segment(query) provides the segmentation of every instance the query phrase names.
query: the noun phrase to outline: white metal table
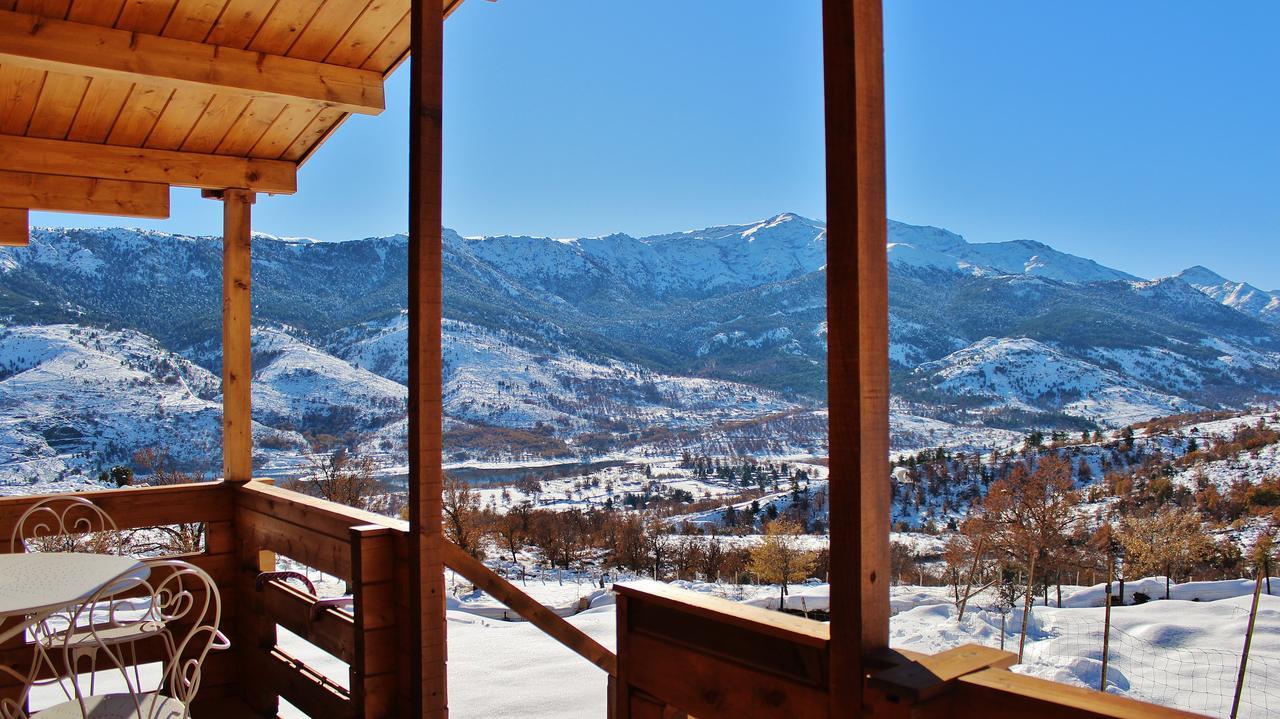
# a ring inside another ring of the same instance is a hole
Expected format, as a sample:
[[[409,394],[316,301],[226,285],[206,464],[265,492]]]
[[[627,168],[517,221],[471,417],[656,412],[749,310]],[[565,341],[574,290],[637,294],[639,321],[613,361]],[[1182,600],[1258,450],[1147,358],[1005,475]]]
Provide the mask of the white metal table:
[[[116,591],[123,591],[146,580],[151,570],[137,558],[125,556],[79,553],[20,553],[16,554],[0,554],[0,626],[16,619],[13,626],[0,630],[0,644],[20,634],[55,612],[79,604],[101,590],[118,577],[125,576]]]

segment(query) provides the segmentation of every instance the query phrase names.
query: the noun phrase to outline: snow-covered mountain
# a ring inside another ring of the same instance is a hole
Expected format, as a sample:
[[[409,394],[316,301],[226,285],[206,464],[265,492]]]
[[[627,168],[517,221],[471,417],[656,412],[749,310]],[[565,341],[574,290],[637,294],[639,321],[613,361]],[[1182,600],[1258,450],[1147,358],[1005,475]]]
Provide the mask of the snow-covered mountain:
[[[750,432],[783,431],[795,451],[821,451],[826,359],[824,223],[785,213],[757,222],[647,237],[549,238],[444,236],[446,409],[451,450],[473,458],[530,452],[541,456],[596,455],[621,447],[666,447],[701,436],[751,444]],[[1151,282],[1027,240],[977,245],[941,228],[889,223],[891,335],[897,447],[942,437],[957,441],[1039,426],[1094,427],[1199,407],[1239,406],[1280,393],[1280,333],[1256,290],[1198,270]],[[32,438],[52,432],[49,397],[67,396],[68,412],[105,416],[85,403],[96,393],[78,363],[107,378],[133,419],[114,414],[119,431],[74,427],[81,437],[119,437],[114,445],[81,442],[60,471],[125,457],[140,445],[178,441],[146,426],[158,406],[190,406],[193,453],[215,457],[221,260],[220,240],[131,230],[33,230],[31,247],[0,250],[0,322],[12,347],[58,347],[62,360],[23,348],[0,355],[0,390],[12,409],[0,443],[15,448],[8,461],[67,455],[67,445]],[[406,239],[402,236],[327,243],[259,236],[254,239],[255,419],[262,425],[264,458],[297,450],[306,435],[331,435],[395,453],[402,444],[406,367]]]
[[[1175,276],[1223,304],[1246,314],[1274,324],[1280,324],[1280,290],[1264,291],[1246,283],[1230,281],[1202,266],[1197,265],[1182,272]]]

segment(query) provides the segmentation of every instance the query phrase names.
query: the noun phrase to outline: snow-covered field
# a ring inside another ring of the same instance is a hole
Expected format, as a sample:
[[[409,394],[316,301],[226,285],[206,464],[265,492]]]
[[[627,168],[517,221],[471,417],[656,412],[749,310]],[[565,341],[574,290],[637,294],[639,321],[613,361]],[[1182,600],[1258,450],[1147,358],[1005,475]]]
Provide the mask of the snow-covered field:
[[[1113,608],[1108,671],[1108,692],[1222,717],[1229,715],[1253,587],[1249,580],[1174,585],[1173,599]],[[487,597],[469,596],[450,603],[448,615],[450,713],[456,717],[601,717],[605,713],[607,680],[603,673],[529,624],[493,619],[494,602]],[[1038,605],[1032,610],[1024,659],[1013,671],[1079,686],[1098,687],[1101,673],[1102,587],[1064,587],[1064,607]],[[909,586],[892,587],[891,647],[934,653],[967,643],[1001,646],[1001,616],[990,597],[978,596],[960,622],[948,588]],[[1239,717],[1259,719],[1280,713],[1280,580],[1272,593],[1261,597]],[[609,596],[588,585],[531,582],[524,590],[550,606],[562,607],[586,597],[590,608],[566,619],[607,647],[614,648],[617,616]],[[680,582],[684,588],[761,606],[776,607],[778,587]],[[827,607],[828,585],[813,584],[791,586],[788,607],[818,609]],[[285,636],[286,648],[345,682],[345,666]],[[1005,615],[1004,647],[1016,653],[1021,610]],[[1126,596],[1131,596],[1129,587],[1163,596],[1162,577],[1127,583]]]

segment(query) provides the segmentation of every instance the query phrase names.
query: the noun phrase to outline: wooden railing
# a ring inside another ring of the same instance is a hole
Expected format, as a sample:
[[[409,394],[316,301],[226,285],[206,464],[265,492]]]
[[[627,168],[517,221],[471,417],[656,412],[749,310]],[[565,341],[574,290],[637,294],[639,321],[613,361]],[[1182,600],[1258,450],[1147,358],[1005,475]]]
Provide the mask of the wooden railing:
[[[408,586],[409,527],[406,522],[332,503],[256,481],[238,484],[219,482],[82,493],[111,516],[121,530],[194,523],[205,524],[204,551],[182,557],[208,570],[223,594],[223,628],[232,639],[232,649],[208,658],[196,716],[228,716],[236,712],[268,717],[277,715],[280,697],[312,717],[400,717],[414,687],[409,676],[411,641]],[[611,675],[618,662],[613,653],[449,542],[445,544],[445,564],[525,619]],[[344,581],[351,599],[338,605],[278,579],[259,582],[262,572],[275,570],[281,556]],[[277,627],[284,628],[348,666],[348,682],[336,682],[280,644]],[[0,498],[0,539],[4,547],[21,513],[43,496]],[[29,667],[32,649],[20,637],[0,648],[0,662],[16,667]],[[19,688],[0,672],[0,696],[16,694]],[[160,655],[144,652],[139,661],[153,661]]]
[[[232,638],[233,648],[207,659],[196,716],[276,715],[281,697],[312,717],[400,717],[414,688],[408,671],[413,633],[402,630],[408,623],[409,529],[405,522],[319,500],[260,482],[241,484],[211,483],[112,490],[84,494],[111,516],[122,530],[201,522],[206,530],[203,551],[182,556],[208,571],[223,593],[223,627]],[[616,655],[451,543],[445,543],[445,564],[550,636],[610,675],[610,714],[621,719],[648,717],[832,717],[830,697],[830,639],[827,625],[658,584],[618,585],[618,651]],[[889,651],[866,659],[863,713],[878,717],[972,717],[977,706],[988,717],[1117,717],[1181,719],[1193,714],[1008,672],[1015,655],[986,647],[966,646],[936,655]],[[350,591],[350,602],[337,605],[279,580],[259,581],[261,571],[275,569],[279,554],[340,579]],[[349,666],[346,687],[280,646],[276,628],[282,627]],[[42,497],[0,498],[0,551],[7,551],[7,540],[21,513]],[[32,649],[19,637],[0,647],[0,664],[29,667]],[[0,696],[16,694],[18,687],[0,673]],[[145,649],[138,660],[155,661],[160,654]]]
[[[219,587],[231,586],[235,583],[237,562],[235,553],[234,510],[231,493],[220,482],[139,489],[119,489],[92,493],[92,500],[112,517],[120,530],[127,530],[181,524],[203,523],[205,531],[204,548],[200,553],[178,555],[207,571]],[[234,651],[211,654],[203,671],[200,701],[213,701],[236,695],[240,677],[238,661]],[[0,551],[10,551],[9,539],[19,518],[28,508],[44,496],[0,498]],[[0,647],[0,663],[25,671],[32,663],[32,647],[19,635]],[[0,696],[14,697],[20,693],[20,687],[15,680],[0,672]],[[238,617],[236,603],[223,601],[223,626],[233,625]],[[138,661],[147,662],[159,659],[158,647],[142,647]]]
[[[830,701],[829,640],[828,625],[651,582],[615,585],[618,596],[618,671],[611,702],[616,719],[675,719],[692,715],[700,719],[785,717],[801,719],[856,715],[852,707],[833,708]],[[853,681],[864,681],[862,716],[898,719],[917,717],[1009,719],[1027,717],[1039,719],[1190,719],[1200,715],[1009,672],[1017,655],[988,647],[968,645],[933,655],[891,650],[863,659],[869,675]]]

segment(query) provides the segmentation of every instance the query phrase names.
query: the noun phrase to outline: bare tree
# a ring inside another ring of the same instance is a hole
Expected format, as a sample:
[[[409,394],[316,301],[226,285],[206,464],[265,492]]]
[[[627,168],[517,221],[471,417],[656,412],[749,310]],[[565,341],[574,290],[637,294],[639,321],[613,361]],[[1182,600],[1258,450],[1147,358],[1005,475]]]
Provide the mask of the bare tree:
[[[340,448],[330,452],[316,452],[307,457],[307,477],[287,481],[286,487],[295,491],[360,509],[375,511],[380,508],[377,499],[382,487],[374,475],[376,467],[372,457],[360,455],[345,448]]]
[[[458,479],[446,474],[444,480],[442,509],[446,536],[465,552],[478,559],[483,559],[484,554],[483,542],[487,533],[479,496],[466,481]]]

